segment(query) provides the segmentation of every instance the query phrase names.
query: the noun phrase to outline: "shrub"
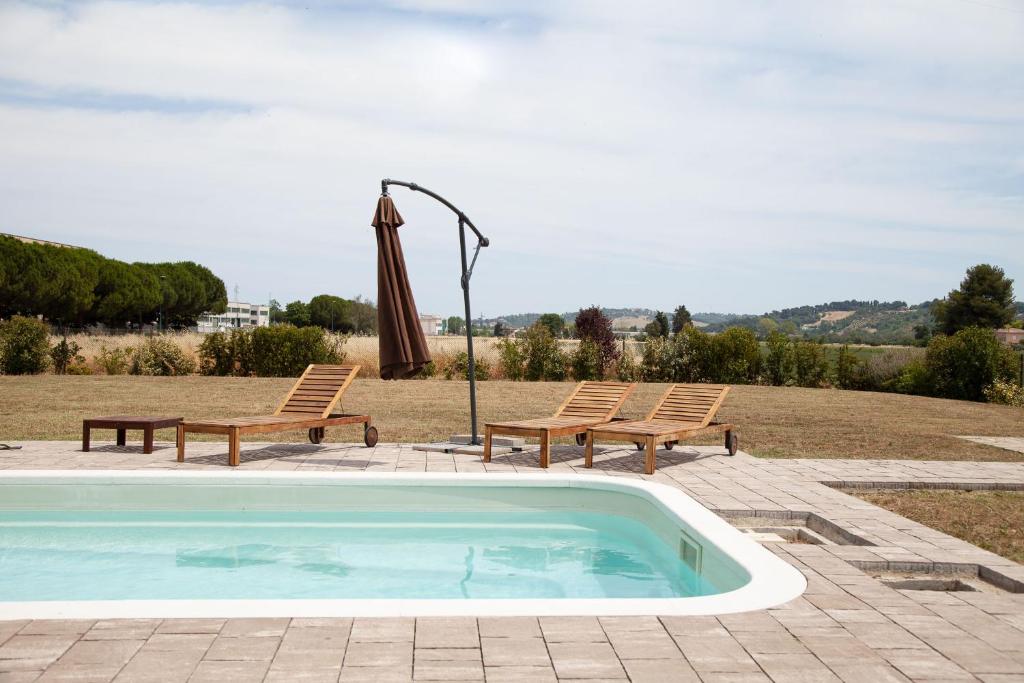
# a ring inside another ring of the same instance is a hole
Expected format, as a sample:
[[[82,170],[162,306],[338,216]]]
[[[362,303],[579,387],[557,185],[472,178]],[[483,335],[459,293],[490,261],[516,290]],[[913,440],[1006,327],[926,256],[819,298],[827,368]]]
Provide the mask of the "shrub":
[[[823,345],[819,342],[800,340],[794,344],[794,373],[796,384],[802,387],[819,387],[823,385],[828,372],[828,366]]]
[[[640,378],[646,382],[673,382],[676,374],[677,346],[672,340],[665,337],[653,336],[645,340],[640,366]]]
[[[249,376],[254,373],[254,359],[252,355],[252,329],[233,329],[228,332],[218,332],[207,334],[199,346],[198,352],[200,359],[200,372],[205,375],[227,376],[232,375]]]
[[[588,339],[581,341],[571,356],[571,362],[573,377],[578,381],[603,379],[603,371],[600,350],[596,343]]]
[[[128,372],[131,362],[132,349],[118,347],[108,348],[104,345],[102,345],[99,354],[95,360],[107,375],[122,375]]]
[[[131,374],[136,375],[165,376],[177,376],[190,374],[196,370],[195,362],[174,340],[163,336],[150,336],[137,346],[132,356]]]
[[[987,400],[992,403],[1021,407],[1024,407],[1024,388],[1015,382],[1001,379],[997,379],[988,387],[984,390],[984,394]]]
[[[90,375],[94,374],[93,369],[85,363],[85,358],[80,357],[67,366],[66,373],[70,375]]]
[[[516,340],[511,338],[503,338],[496,343],[499,356],[499,360],[504,377],[509,380],[514,381],[521,381],[524,376],[525,359],[523,353],[523,345]]]
[[[450,363],[445,367],[443,372],[446,380],[451,380],[457,378],[469,381],[469,360],[468,353],[463,351],[456,354]],[[483,358],[474,357],[474,374],[477,381],[488,380],[490,373],[490,364]]]
[[[225,332],[219,331],[218,332],[208,333],[203,339],[198,348],[199,362],[199,370],[201,374],[213,376],[225,376],[234,374],[235,368],[235,358],[229,347],[228,336]]]
[[[732,327],[711,338],[714,363],[710,379],[716,382],[740,384],[749,383],[756,383],[759,374],[761,357],[759,344],[753,331],[745,328]]]
[[[5,374],[36,374],[44,372],[48,367],[50,349],[48,339],[48,329],[45,323],[35,318],[14,316],[10,320],[0,323],[0,370]]]
[[[922,353],[916,349],[904,348],[895,348],[872,354],[865,360],[859,362],[853,371],[850,388],[867,391],[892,391],[900,393],[929,393],[927,381],[923,380],[923,372]]]
[[[857,369],[860,363],[856,356],[850,351],[849,346],[844,344],[839,351],[836,363],[836,386],[841,389],[851,389],[855,387]]]
[[[535,325],[527,330],[521,341],[523,345],[523,355],[525,360],[523,377],[528,381],[561,381],[565,379],[568,359],[546,327]]]
[[[674,346],[674,358],[673,381],[693,383],[711,381],[716,375],[716,365],[715,350],[712,336],[693,326],[686,326],[673,338]]]
[[[414,379],[427,379],[434,378],[437,374],[438,371],[437,366],[433,360],[431,360],[426,364],[418,374],[414,376]]]
[[[64,337],[50,349],[49,353],[55,374],[64,374],[68,373],[69,367],[74,364],[80,366],[85,363],[85,358],[79,354],[81,349],[80,345],[73,341],[68,342],[68,338]]]
[[[300,375],[309,364],[319,363],[332,364],[344,362],[343,346],[348,337],[332,338],[324,329],[317,327],[297,328],[290,325],[277,325],[272,327],[251,328],[250,346],[247,350],[243,344],[239,344],[240,366],[243,373],[263,377],[294,377]]]
[[[974,327],[967,327],[950,336],[937,335],[930,341],[926,351],[925,364],[929,373],[932,393],[937,396],[962,400],[985,401],[985,390],[997,380],[1011,378],[1015,354],[998,341],[993,330]]]
[[[601,375],[604,376],[608,370],[621,355],[613,332],[611,319],[605,316],[599,307],[594,306],[586,309],[580,309],[574,321],[575,335],[582,340],[591,340],[597,345],[600,351],[601,365]]]
[[[770,331],[765,340],[766,351],[763,363],[763,371],[765,380],[768,384],[776,386],[783,386],[789,383],[792,377],[794,357],[793,346],[788,336],[777,331]]]
[[[914,359],[901,366],[896,375],[882,383],[878,390],[890,391],[898,393],[918,395],[930,395],[932,391],[931,375],[923,359]]]
[[[274,326],[232,330],[228,333],[217,332],[207,335],[199,347],[200,367],[203,374],[272,377],[294,377],[300,375],[309,364],[322,363],[332,364],[344,362],[343,346],[348,337],[336,337],[319,327],[297,328],[291,325],[283,324]]]
[[[642,381],[642,375],[640,367],[633,358],[631,353],[626,352],[622,354],[616,365],[616,375],[619,381],[628,382],[635,382]]]

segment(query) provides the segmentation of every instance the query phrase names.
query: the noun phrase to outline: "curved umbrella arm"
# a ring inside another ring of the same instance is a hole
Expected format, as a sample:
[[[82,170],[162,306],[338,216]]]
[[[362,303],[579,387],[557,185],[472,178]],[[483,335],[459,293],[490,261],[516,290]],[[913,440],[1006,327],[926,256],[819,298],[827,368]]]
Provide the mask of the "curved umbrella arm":
[[[459,209],[445,198],[434,192],[415,183],[390,179],[385,178],[381,182],[381,187],[382,195],[388,196],[388,185],[396,185],[406,187],[411,190],[423,193],[435,199],[446,206],[458,216],[459,220],[470,228],[478,238],[479,246],[485,247],[489,246],[489,239],[482,235],[470,219]]]

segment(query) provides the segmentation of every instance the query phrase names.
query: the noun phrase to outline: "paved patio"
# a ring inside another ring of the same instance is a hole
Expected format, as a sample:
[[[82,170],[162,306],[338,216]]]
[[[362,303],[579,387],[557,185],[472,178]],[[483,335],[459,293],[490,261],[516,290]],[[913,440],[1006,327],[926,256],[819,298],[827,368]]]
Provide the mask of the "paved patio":
[[[0,681],[167,681],[508,680],[723,681],[1024,681],[1024,567],[835,490],[836,485],[1024,490],[1024,463],[808,460],[760,460],[741,453],[729,459],[716,447],[659,450],[659,470],[651,479],[677,487],[728,518],[764,518],[766,526],[804,524],[838,544],[770,543],[768,547],[798,568],[809,578],[804,596],[776,609],[722,617],[586,617],[405,619],[128,620],[0,622]],[[406,445],[355,446],[245,443],[242,452],[242,470],[539,472],[535,449],[496,458],[486,466],[475,456],[419,452]],[[26,442],[22,450],[0,453],[0,469],[227,469],[225,443],[190,442],[185,464],[176,463],[174,448],[165,443],[149,456],[136,447],[99,442],[86,454],[74,442]],[[582,468],[582,448],[555,446],[550,472],[574,471],[640,478],[641,459],[633,449],[599,448],[593,471]],[[985,589],[974,592],[896,590],[874,576],[883,572],[908,573],[937,571],[971,576]]]

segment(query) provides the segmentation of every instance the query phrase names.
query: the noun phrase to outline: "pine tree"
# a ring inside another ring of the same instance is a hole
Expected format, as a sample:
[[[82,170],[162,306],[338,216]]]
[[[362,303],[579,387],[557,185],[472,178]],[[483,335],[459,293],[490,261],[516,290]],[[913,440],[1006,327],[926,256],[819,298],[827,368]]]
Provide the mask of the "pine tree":
[[[939,330],[948,335],[968,327],[999,328],[1006,326],[1014,319],[1015,311],[1013,288],[1013,280],[1006,277],[1003,269],[987,264],[980,264],[968,269],[959,289],[951,291],[945,300],[939,302],[933,306],[932,312]]]
[[[672,320],[672,333],[677,334],[685,327],[692,324],[691,316],[685,305],[680,305],[675,309]]]

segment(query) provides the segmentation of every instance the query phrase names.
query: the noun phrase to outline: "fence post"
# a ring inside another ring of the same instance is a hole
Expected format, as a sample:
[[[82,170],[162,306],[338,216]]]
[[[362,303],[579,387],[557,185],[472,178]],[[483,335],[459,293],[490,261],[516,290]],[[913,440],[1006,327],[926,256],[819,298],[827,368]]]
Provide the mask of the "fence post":
[[[1019,383],[1022,388],[1024,388],[1024,350],[1020,354],[1020,364]]]

